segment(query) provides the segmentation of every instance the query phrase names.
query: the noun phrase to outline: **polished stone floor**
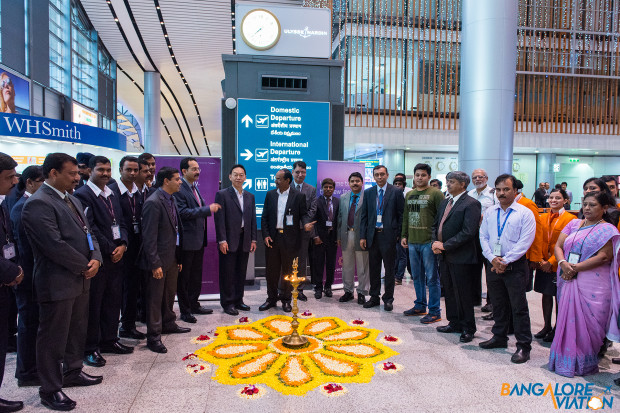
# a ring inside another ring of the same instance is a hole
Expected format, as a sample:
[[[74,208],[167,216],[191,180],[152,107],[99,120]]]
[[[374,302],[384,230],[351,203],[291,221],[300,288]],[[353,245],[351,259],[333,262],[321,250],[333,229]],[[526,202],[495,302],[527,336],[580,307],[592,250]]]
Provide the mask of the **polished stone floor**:
[[[105,376],[102,384],[88,388],[70,388],[65,392],[79,404],[75,411],[85,412],[283,412],[533,412],[551,411],[554,407],[550,397],[522,396],[500,396],[502,383],[566,383],[592,383],[597,394],[611,385],[614,409],[620,409],[620,389],[613,384],[613,378],[618,377],[620,366],[611,364],[610,357],[618,357],[620,345],[616,344],[601,362],[601,372],[595,376],[570,379],[558,376],[548,371],[546,367],[550,345],[534,341],[530,361],[522,365],[511,364],[510,357],[515,348],[513,336],[507,349],[483,350],[478,347],[479,342],[490,338],[491,321],[481,321],[480,307],[476,308],[478,331],[473,342],[463,345],[458,342],[459,334],[438,334],[434,327],[445,324],[421,325],[417,317],[405,317],[401,313],[412,306],[415,295],[411,281],[406,281],[396,288],[394,311],[390,313],[378,308],[364,309],[354,301],[344,304],[337,303],[342,291],[336,291],[333,298],[317,300],[310,296],[308,303],[300,303],[300,310],[309,310],[318,316],[335,316],[347,321],[359,317],[370,322],[370,326],[401,338],[403,343],[392,348],[401,353],[392,360],[405,366],[405,370],[395,375],[375,375],[369,384],[347,384],[348,393],[338,398],[327,398],[317,390],[309,392],[303,397],[281,395],[270,389],[264,398],[252,401],[237,398],[236,393],[240,386],[223,385],[209,378],[213,372],[193,377],[186,372],[181,358],[200,347],[189,342],[191,338],[217,327],[234,324],[237,318],[222,313],[218,302],[206,302],[202,304],[215,310],[214,315],[200,316],[191,333],[163,337],[169,353],[162,355],[152,353],[141,343],[124,340],[126,344],[137,345],[135,353],[128,356],[106,355],[108,365],[99,369],[85,367],[86,372]],[[46,411],[39,403],[38,388],[18,388],[14,379],[15,353],[7,356],[7,367],[0,397],[24,400],[27,412]],[[246,292],[246,303],[252,307],[251,313],[244,313],[255,321],[266,315],[283,314],[280,308],[260,313],[257,308],[265,300],[265,286]],[[537,332],[542,326],[539,294],[532,292],[528,294],[533,332]]]

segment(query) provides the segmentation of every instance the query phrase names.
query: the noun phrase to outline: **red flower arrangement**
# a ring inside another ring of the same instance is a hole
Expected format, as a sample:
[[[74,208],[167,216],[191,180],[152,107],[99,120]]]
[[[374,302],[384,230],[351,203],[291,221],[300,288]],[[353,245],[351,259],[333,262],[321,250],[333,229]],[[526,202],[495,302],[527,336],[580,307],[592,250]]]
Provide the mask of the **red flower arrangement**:
[[[197,340],[202,341],[206,341],[210,340],[210,337],[207,335],[201,335],[197,337]]]
[[[313,313],[309,311],[306,311],[301,314],[303,316],[309,317],[307,316],[312,316],[313,314]]]
[[[255,386],[253,385],[248,386],[244,387],[241,393],[248,396],[252,396],[259,393],[259,389]]]
[[[343,387],[341,385],[333,383],[330,383],[330,384],[323,386],[323,389],[329,394],[343,390]]]
[[[189,353],[184,357],[183,356],[182,361],[184,361],[197,358],[197,355],[194,353]]]
[[[384,363],[383,364],[383,370],[387,371],[390,370],[397,370],[397,368],[395,364],[391,362],[386,362]]]
[[[363,320],[359,319],[356,319],[352,321],[353,324],[358,325],[363,325],[365,322]]]
[[[384,340],[390,342],[397,342],[399,339],[396,337],[389,335],[388,335],[384,337]]]
[[[241,323],[248,323],[250,321],[248,317],[242,317],[237,320]]]

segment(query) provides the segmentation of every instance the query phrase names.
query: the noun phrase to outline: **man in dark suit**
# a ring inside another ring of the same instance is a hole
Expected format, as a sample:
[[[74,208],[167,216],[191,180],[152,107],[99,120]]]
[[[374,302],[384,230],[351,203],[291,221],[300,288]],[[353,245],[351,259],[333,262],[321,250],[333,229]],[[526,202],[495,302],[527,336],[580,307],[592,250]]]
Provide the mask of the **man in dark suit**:
[[[540,208],[545,208],[546,204],[547,193],[545,188],[545,184],[546,183],[542,182],[539,184],[539,188],[535,191],[534,196],[534,200],[536,205]]]
[[[308,232],[312,231],[313,225],[308,218],[305,195],[291,187],[292,175],[288,169],[282,169],[276,173],[275,178],[276,188],[267,192],[261,219],[261,224],[266,250],[267,301],[259,307],[260,312],[276,306],[279,298],[282,302],[282,307],[285,312],[292,312],[291,301],[291,284],[284,280],[284,276],[292,274],[292,263],[301,246],[303,229]]]
[[[46,181],[38,191],[25,202],[22,219],[35,258],[34,277],[35,294],[39,303],[39,326],[36,349],[37,368],[41,386],[39,392],[42,404],[56,410],[71,410],[77,404],[62,392],[63,387],[94,385],[102,381],[102,376],[90,376],[82,371],[88,319],[90,281],[98,272],[102,259],[97,240],[92,234],[90,226],[79,200],[67,193],[79,179],[76,159],[64,153],[52,153],[47,156],[43,164],[43,171]]]
[[[127,346],[119,342],[118,335],[118,324],[122,299],[122,287],[124,275],[124,262],[123,258],[129,244],[127,229],[120,204],[120,200],[107,185],[111,175],[111,164],[108,158],[101,156],[94,156],[90,162],[91,175],[87,184],[76,190],[74,196],[80,200],[85,209],[85,213],[93,232],[99,243],[103,259],[103,265],[97,277],[91,281],[89,308],[89,317],[87,337],[85,351],[85,364],[95,367],[103,367],[106,362],[101,353],[129,354],[133,352],[133,347]]]
[[[26,168],[19,180],[23,183],[24,193],[22,198],[15,205],[10,214],[14,237],[16,242],[19,258],[19,263],[24,272],[24,281],[14,288],[19,316],[18,321],[17,354],[15,376],[18,380],[18,387],[39,385],[36,363],[36,341],[39,322],[39,309],[33,287],[33,278],[34,258],[31,246],[27,238],[22,220],[23,207],[27,199],[35,193],[43,183],[44,178],[41,166],[32,166]]]
[[[215,203],[207,206],[197,187],[197,182],[200,175],[200,166],[195,158],[185,158],[181,160],[180,167],[183,177],[180,190],[174,194],[183,228],[182,258],[181,263],[183,268],[178,277],[177,293],[181,320],[190,323],[196,323],[196,319],[193,314],[211,314],[214,310],[201,307],[198,300],[202,286],[202,275],[204,252],[207,242],[207,222],[206,218],[216,212],[221,207]]]
[[[360,245],[364,250],[369,249],[370,299],[364,304],[364,308],[369,308],[380,305],[379,297],[381,290],[381,267],[382,261],[385,268],[384,289],[383,301],[385,311],[393,311],[393,296],[395,284],[395,263],[396,251],[395,244],[400,236],[404,203],[404,199],[402,191],[387,182],[389,175],[387,168],[382,165],[378,165],[373,168],[373,176],[377,185],[364,191],[360,229]]]
[[[17,252],[5,199],[1,197],[0,202],[0,244],[2,248],[0,252],[0,385],[3,380],[8,339],[8,329],[10,288],[22,282],[25,273],[17,263]],[[9,155],[0,152],[0,195],[6,196],[18,181],[15,169],[17,164]],[[11,412],[23,409],[23,402],[0,399],[0,411]]]
[[[176,316],[173,310],[174,300],[176,293],[178,273],[181,269],[181,249],[183,232],[179,214],[173,194],[179,191],[181,184],[181,178],[177,169],[163,166],[157,173],[156,181],[157,191],[147,199],[143,206],[142,221],[143,239],[141,253],[141,264],[143,269],[151,271],[147,283],[147,347],[152,351],[159,353],[166,353],[168,349],[161,343],[161,334],[183,333],[190,332],[190,328],[179,327],[176,323]]]
[[[337,233],[339,205],[339,198],[332,196],[335,188],[335,182],[330,178],[325,178],[321,184],[323,193],[317,200],[317,208],[315,217],[316,221],[313,240],[314,243],[312,273],[312,283],[314,287],[314,295],[316,299],[321,299],[323,291],[326,297],[332,297],[333,293],[331,288],[334,278],[337,250],[338,246],[337,241]],[[323,273],[325,270],[325,282],[323,285]]]
[[[317,206],[317,201],[316,188],[305,182],[307,165],[304,161],[296,161],[293,165],[293,176],[294,182],[292,185],[296,190],[300,192],[305,196],[308,218],[310,221],[314,220]],[[298,266],[300,276],[307,276],[307,265],[313,266],[313,242],[311,242],[312,234],[302,230],[301,248],[297,256],[299,257]],[[303,292],[303,283],[298,288],[298,299],[302,301],[307,301],[307,298]],[[312,267],[311,272],[312,275]]]
[[[467,194],[466,190],[470,180],[469,176],[463,172],[458,171],[447,173],[447,186],[450,198],[446,199],[440,204],[432,230],[431,240],[433,253],[439,258],[441,283],[445,291],[446,316],[449,322],[447,326],[437,327],[437,331],[445,333],[461,332],[460,342],[466,343],[471,341],[476,330],[472,290],[475,286],[478,255],[476,239],[479,235],[479,227],[478,223],[481,212],[481,204]]]
[[[219,245],[219,272],[220,302],[225,312],[231,315],[238,315],[240,311],[249,311],[250,307],[243,303],[244,289],[249,253],[256,251],[257,230],[255,200],[255,196],[242,188],[247,175],[245,169],[242,165],[238,164],[231,168],[229,176],[232,186],[216,193],[215,202],[222,207],[214,216],[217,241]]]
[[[137,260],[141,242],[142,198],[135,181],[139,173],[138,158],[131,156],[124,156],[120,162],[120,180],[108,186],[119,201],[128,236],[128,247],[123,259],[124,265],[124,272],[122,293],[120,337],[135,339],[145,339],[146,335],[136,329],[137,313],[137,301],[139,293],[146,280],[137,264]]]
[[[139,164],[145,163],[148,167],[148,174],[147,179],[148,185],[150,188],[155,181],[156,174],[155,176],[156,170],[156,160],[154,156],[150,153],[144,152],[138,156]]]

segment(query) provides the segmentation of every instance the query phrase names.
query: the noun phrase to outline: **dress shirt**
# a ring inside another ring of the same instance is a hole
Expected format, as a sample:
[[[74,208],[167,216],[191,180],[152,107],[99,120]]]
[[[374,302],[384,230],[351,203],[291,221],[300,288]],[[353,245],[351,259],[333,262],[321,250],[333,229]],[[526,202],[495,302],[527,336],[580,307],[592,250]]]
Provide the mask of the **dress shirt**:
[[[296,190],[300,191],[300,193],[303,187],[303,182],[300,184],[295,183],[295,186]]]
[[[466,193],[466,191],[461,192],[459,195],[458,195],[454,197],[451,194],[448,199],[451,198],[453,199],[453,206],[464,193]]]
[[[235,193],[239,202],[242,213],[241,229],[242,228],[244,228],[244,223],[243,210],[244,206],[243,197],[243,190],[239,191],[238,192],[235,188]]]
[[[284,217],[286,213],[285,209],[290,191],[290,186],[286,191],[282,192],[277,188],[278,197],[277,218],[276,229],[284,229]]]
[[[498,203],[498,201],[490,186],[486,185],[486,186],[479,194],[476,188],[473,189],[468,192],[468,195],[477,200],[481,203],[481,212],[483,216],[487,209],[492,206]]]
[[[361,191],[356,194],[356,193],[351,192],[349,203],[349,207],[350,209],[353,203],[354,196],[357,196],[356,203],[357,204],[359,204],[360,199],[361,195]]]
[[[536,229],[536,223],[535,218],[531,210],[515,201],[504,211],[499,204],[494,205],[488,208],[484,215],[480,229],[480,241],[482,248],[483,255],[487,260],[492,261],[495,256],[493,253],[493,247],[498,239],[498,226],[497,211],[500,211],[499,216],[500,228],[507,219],[499,242],[502,247],[503,260],[507,263],[513,262],[524,256],[534,241]],[[511,209],[513,212],[508,215]]]
[[[136,184],[132,182],[132,187],[130,191],[123,183],[120,179],[117,182],[120,194],[122,195],[128,192],[129,197],[133,197],[133,196],[137,191],[138,193],[138,188]]]
[[[91,181],[89,180],[87,184],[87,185],[94,193],[96,197],[102,196],[106,199],[113,194],[112,190],[106,185],[105,187],[104,185],[104,190],[102,190],[98,187]]]
[[[27,191],[25,191],[23,196],[27,198],[31,197],[33,195]]]
[[[67,194],[66,192],[64,193],[63,193],[57,189],[50,185],[46,182],[43,183],[48,186],[50,188],[54,190],[54,192],[56,192],[60,198],[64,200]]]

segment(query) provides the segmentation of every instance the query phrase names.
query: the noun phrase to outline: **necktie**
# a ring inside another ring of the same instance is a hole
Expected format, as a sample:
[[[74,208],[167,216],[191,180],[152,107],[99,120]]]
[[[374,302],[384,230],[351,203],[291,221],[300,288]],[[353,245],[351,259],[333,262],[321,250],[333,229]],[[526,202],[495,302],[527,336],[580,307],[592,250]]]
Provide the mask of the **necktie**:
[[[301,191],[301,185],[299,184],[297,184],[297,188],[295,188],[299,191]]]
[[[382,214],[383,210],[383,206],[384,190],[382,189],[379,190],[378,209],[378,213],[381,214]]]
[[[450,198],[450,200],[447,205],[441,220],[440,223],[438,231],[438,240],[443,243],[442,234],[443,225],[448,215],[452,208],[453,204],[453,198]]]
[[[354,194],[353,197],[351,205],[349,209],[347,224],[349,228],[353,228],[354,226],[355,213],[358,197],[359,196]]]
[[[197,201],[199,206],[202,206],[202,204],[195,184],[193,184],[192,187],[193,193]]]
[[[66,202],[68,206],[78,219],[83,226],[85,226],[85,224],[75,206],[70,200],[68,196],[66,194],[64,200]]]
[[[331,200],[331,198],[328,198],[327,200],[328,218],[329,221],[333,221],[333,210]]]

